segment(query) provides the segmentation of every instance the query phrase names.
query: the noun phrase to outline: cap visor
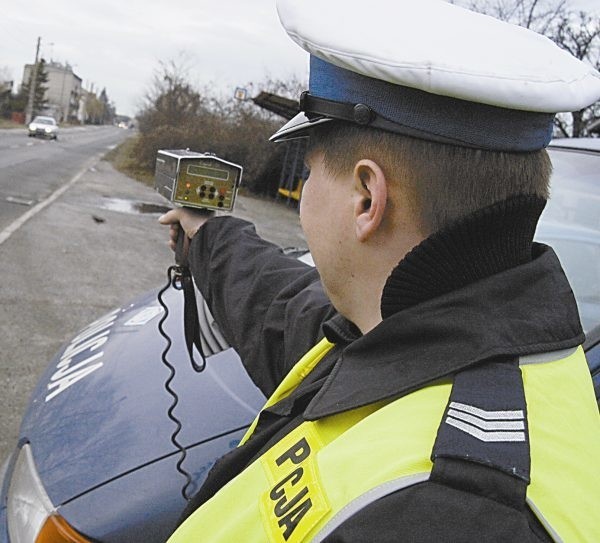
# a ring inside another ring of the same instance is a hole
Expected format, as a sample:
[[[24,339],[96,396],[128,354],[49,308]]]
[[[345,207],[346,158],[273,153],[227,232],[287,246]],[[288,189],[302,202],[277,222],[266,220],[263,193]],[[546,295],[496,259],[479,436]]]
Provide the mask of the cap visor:
[[[300,138],[307,137],[306,131],[315,126],[333,120],[326,117],[322,117],[311,120],[303,113],[299,113],[292,119],[288,122],[269,138],[269,141],[276,142]]]

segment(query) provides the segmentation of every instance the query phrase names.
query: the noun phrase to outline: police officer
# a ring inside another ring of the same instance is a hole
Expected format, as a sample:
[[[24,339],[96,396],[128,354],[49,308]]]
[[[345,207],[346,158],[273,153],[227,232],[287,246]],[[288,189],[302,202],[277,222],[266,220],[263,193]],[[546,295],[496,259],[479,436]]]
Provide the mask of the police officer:
[[[179,223],[191,239],[190,258],[193,275],[230,343],[238,350],[252,378],[269,399],[240,446],[219,461],[185,511],[183,521],[169,541],[598,541],[600,426],[592,385],[580,345],[584,338],[571,290],[552,248],[531,241],[547,197],[551,165],[544,149],[551,138],[554,112],[580,109],[600,98],[600,75],[535,33],[436,0],[409,2],[338,0],[278,0],[279,17],[290,37],[310,53],[310,90],[300,98],[301,113],[273,136],[273,140],[308,136],[307,166],[311,169],[301,200],[301,221],[317,269],[307,267],[257,236],[251,224],[231,217],[204,218],[179,208],[160,218],[175,238]]]

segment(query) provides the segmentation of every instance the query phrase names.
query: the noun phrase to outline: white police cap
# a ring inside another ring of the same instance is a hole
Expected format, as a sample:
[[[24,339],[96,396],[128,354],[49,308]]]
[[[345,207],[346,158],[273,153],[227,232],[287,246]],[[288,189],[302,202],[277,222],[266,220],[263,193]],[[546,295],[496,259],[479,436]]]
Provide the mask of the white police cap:
[[[357,0],[278,0],[277,5],[282,24],[292,39],[310,53],[309,91],[301,96],[300,113],[271,137],[273,142],[306,135],[306,128],[335,119],[340,119],[426,139],[477,148],[512,151],[529,151],[542,148],[550,142],[555,112],[580,110],[600,98],[600,74],[590,66],[576,59],[546,38],[532,31],[438,0],[371,0],[367,3]]]

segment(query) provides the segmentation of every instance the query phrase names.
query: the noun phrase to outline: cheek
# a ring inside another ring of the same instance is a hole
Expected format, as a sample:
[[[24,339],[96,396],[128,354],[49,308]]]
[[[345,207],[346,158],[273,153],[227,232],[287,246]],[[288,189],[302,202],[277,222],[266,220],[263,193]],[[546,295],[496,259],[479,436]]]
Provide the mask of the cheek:
[[[299,213],[301,225],[305,232],[310,226],[311,222],[314,222],[313,214],[316,212],[315,203],[315,195],[313,189],[313,183],[307,182],[303,188],[302,195],[300,202]]]
[[[327,228],[326,223],[323,219],[323,211],[320,207],[315,194],[308,191],[303,191],[302,198],[300,204],[300,221],[308,247],[312,254],[316,265],[319,267],[321,263],[321,258],[324,247]]]
[[[307,214],[306,211],[306,197],[304,192],[300,201],[299,212],[299,217],[301,226],[305,233],[307,228],[306,219]]]

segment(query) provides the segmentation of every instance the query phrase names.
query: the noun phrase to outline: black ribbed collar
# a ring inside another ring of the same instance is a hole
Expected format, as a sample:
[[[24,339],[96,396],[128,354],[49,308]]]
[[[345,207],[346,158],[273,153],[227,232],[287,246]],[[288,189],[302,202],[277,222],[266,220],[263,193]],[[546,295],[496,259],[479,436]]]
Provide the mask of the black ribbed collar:
[[[321,389],[309,404],[304,414],[306,419],[313,420],[378,401],[402,396],[428,383],[452,374],[484,360],[496,357],[511,357],[574,347],[584,341],[576,304],[570,286],[552,249],[540,244],[525,243],[513,253],[520,263],[510,266],[504,258],[495,262],[486,255],[484,240],[490,236],[477,230],[490,219],[488,211],[478,215],[480,220],[469,219],[468,227],[477,240],[469,248],[453,247],[462,259],[446,258],[446,273],[457,280],[446,280],[445,274],[439,274],[439,284],[431,289],[428,282],[419,292],[412,304],[385,302],[386,312],[396,309],[371,331],[348,345]],[[397,288],[400,300],[409,293],[403,289],[421,281],[417,273],[411,272],[414,281],[403,282],[400,288],[388,281],[384,295],[391,295],[391,288]],[[438,241],[428,238],[425,248],[431,270],[436,268],[435,252],[430,248],[438,245]],[[405,265],[406,260],[412,265],[421,251],[416,250],[396,268],[395,273]],[[499,206],[491,214],[517,215]],[[497,227],[498,236],[505,238],[504,229]],[[480,256],[479,263],[469,261],[469,255],[473,258]],[[466,232],[466,225],[462,222],[459,229]],[[466,241],[474,237],[460,234]],[[404,272],[394,275],[404,280]],[[505,241],[497,241],[512,250]],[[530,227],[532,237],[535,224]]]
[[[391,273],[384,288],[381,303],[381,311],[384,319],[401,310],[532,260],[532,242],[538,220],[547,202],[540,197],[520,195],[477,211],[447,228],[435,233],[414,248]]]

